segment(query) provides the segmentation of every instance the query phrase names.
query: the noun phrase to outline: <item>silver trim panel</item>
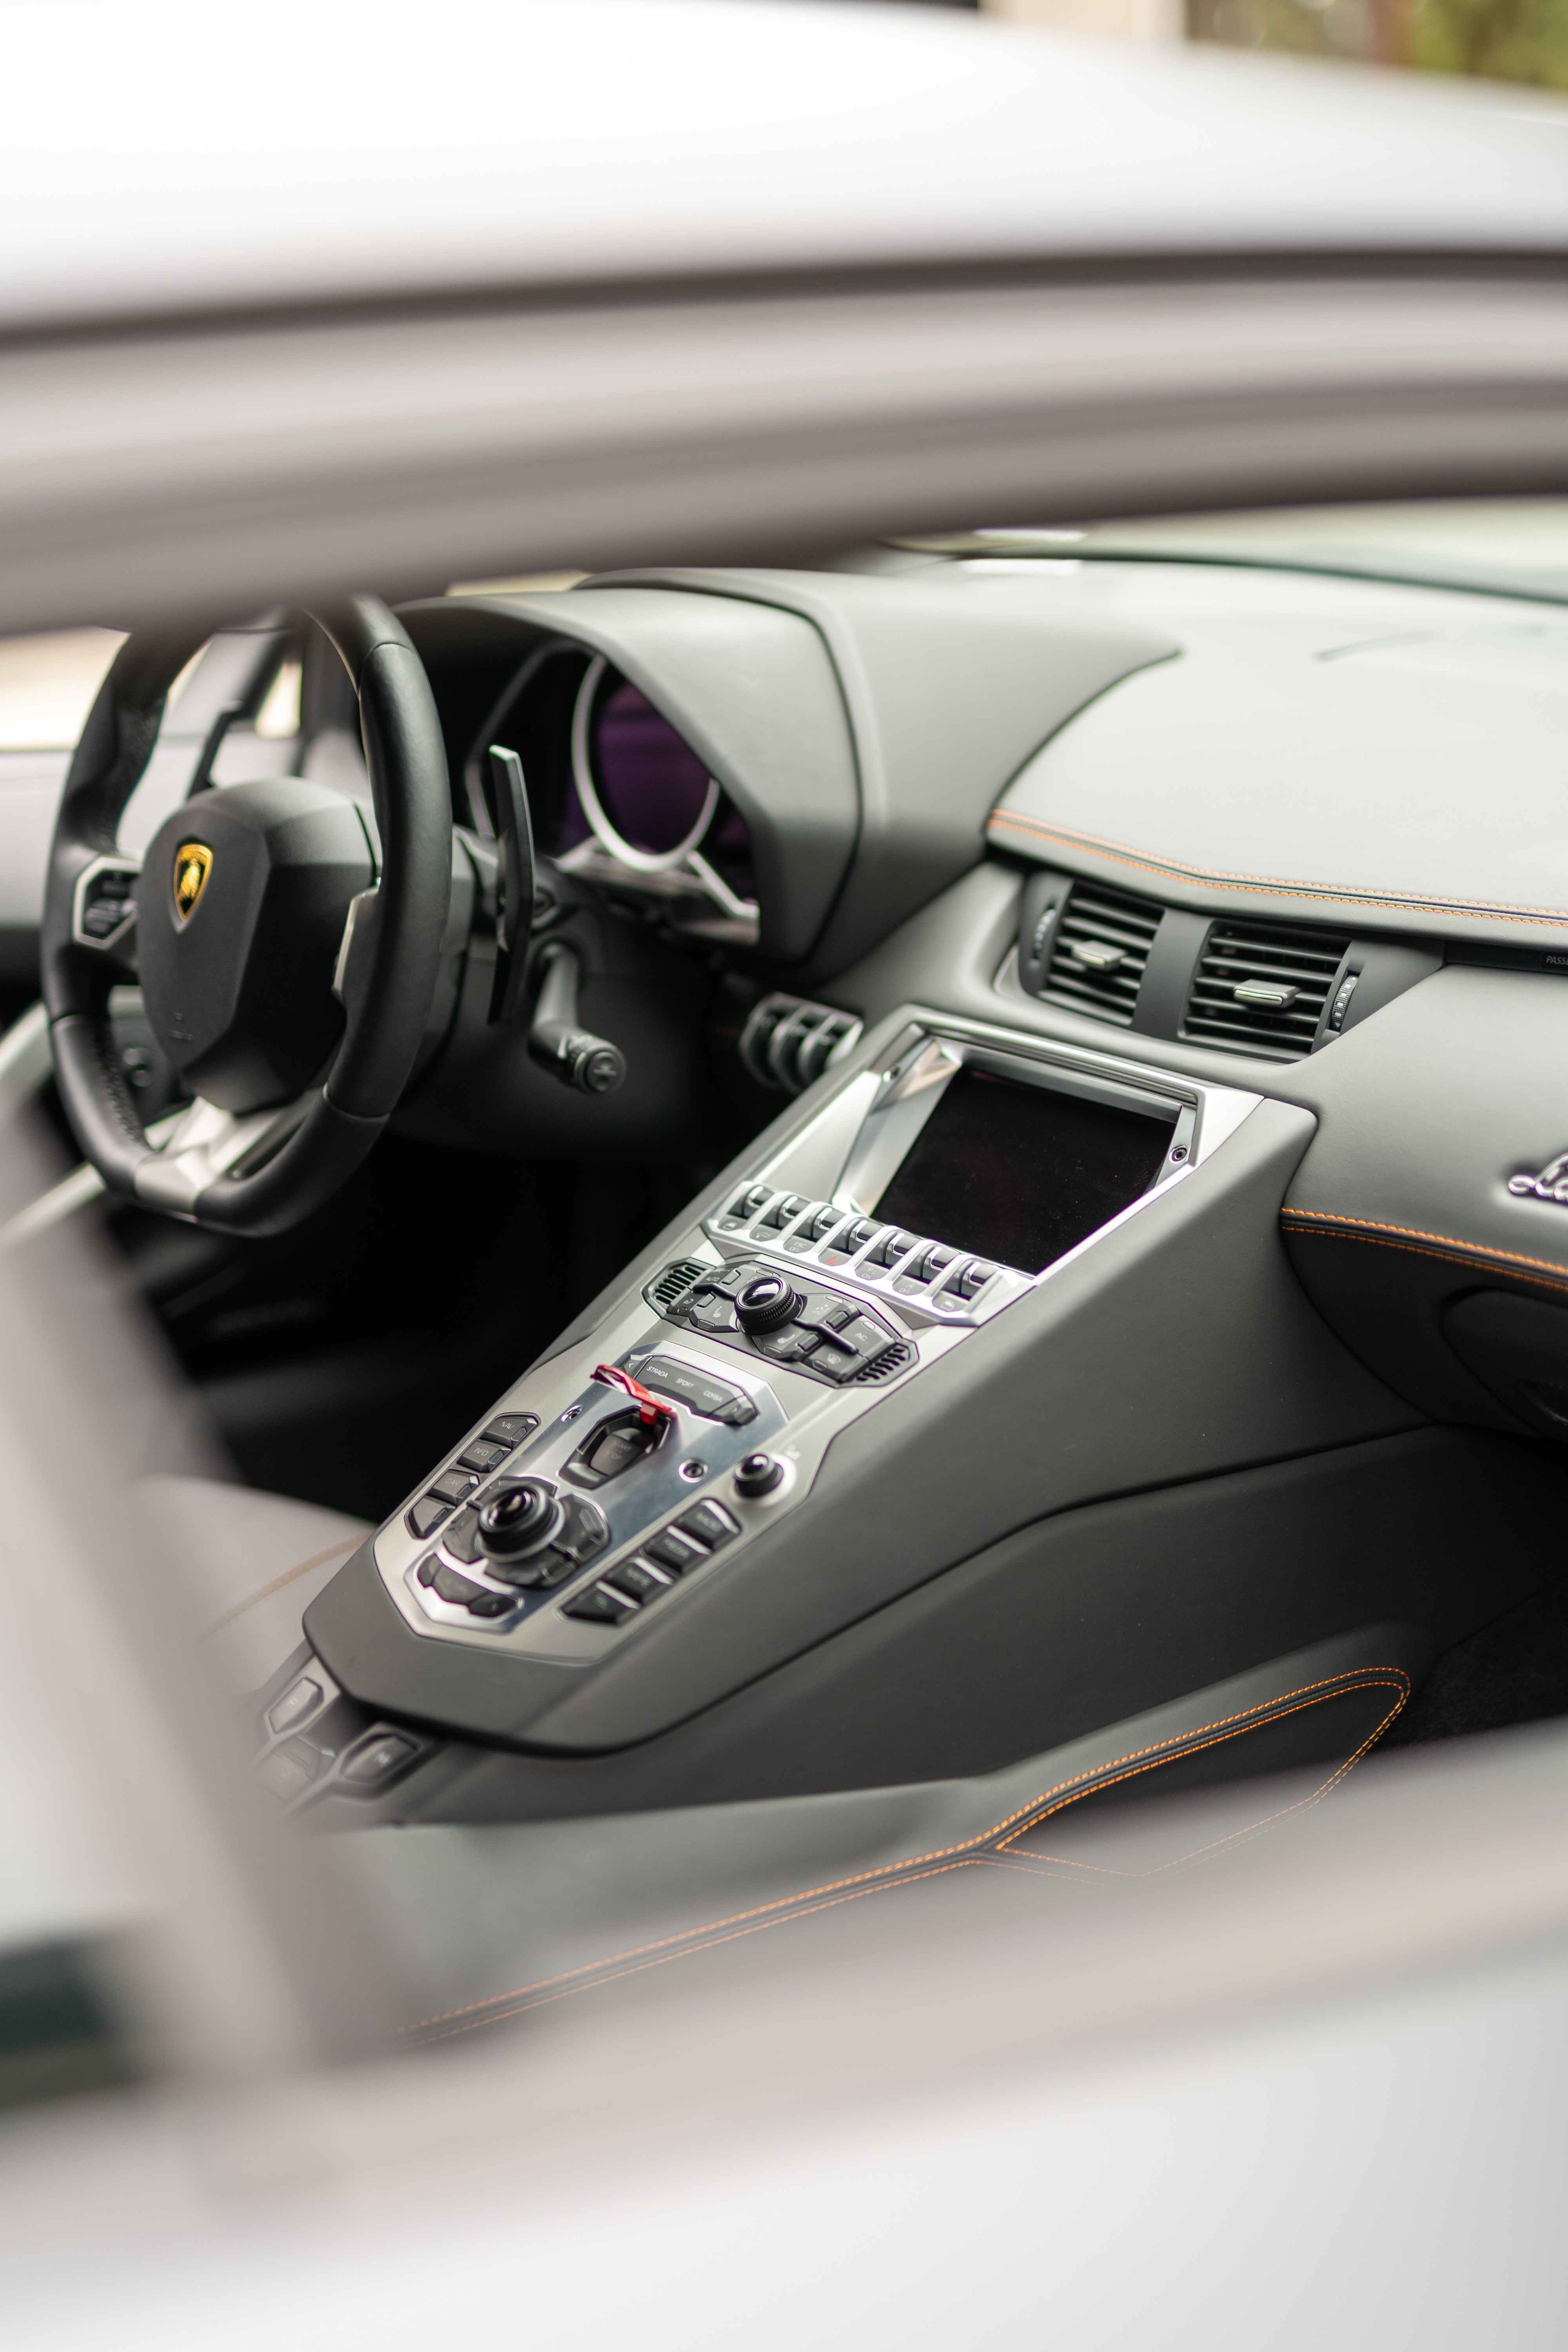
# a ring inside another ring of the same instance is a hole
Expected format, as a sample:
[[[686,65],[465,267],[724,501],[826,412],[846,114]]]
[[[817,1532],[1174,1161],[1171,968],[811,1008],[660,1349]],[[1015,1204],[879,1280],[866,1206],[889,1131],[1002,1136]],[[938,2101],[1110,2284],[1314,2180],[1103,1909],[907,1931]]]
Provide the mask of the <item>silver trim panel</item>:
[[[1199,1167],[1248,1116],[1261,1097],[1109,1055],[918,1009],[879,1058],[848,1071],[817,1115],[746,1172],[668,1247],[668,1259],[717,1266],[748,1256],[812,1274],[814,1283],[867,1303],[907,1334],[911,1360],[883,1382],[834,1386],[661,1318],[635,1289],[590,1336],[522,1377],[403,1503],[374,1539],[374,1558],[385,1589],[411,1630],[425,1637],[574,1666],[594,1664],[638,1623],[635,1608],[616,1625],[567,1619],[562,1605],[613,1570],[697,1500],[721,1500],[742,1531],[648,1605],[673,1612],[682,1592],[745,1556],[750,1537],[807,1494],[834,1437],[981,1325],[1057,1275]],[[838,1260],[833,1244],[847,1223],[868,1215],[950,1079],[968,1063],[1044,1086],[1171,1118],[1167,1159],[1150,1190],[1041,1273],[998,1265],[971,1301],[942,1288],[973,1256],[963,1254],[932,1282],[901,1292],[900,1262],[883,1269],[868,1263],[875,1238]],[[414,1538],[402,1516],[500,1412],[534,1412],[542,1425],[468,1500],[480,1499],[496,1479],[531,1474],[555,1479],[595,1421],[626,1410],[625,1396],[591,1380],[601,1361],[633,1372],[653,1349],[745,1390],[759,1405],[758,1420],[735,1432],[678,1405],[676,1431],[658,1454],[588,1494],[611,1524],[611,1539],[601,1554],[551,1591],[520,1593],[515,1612],[481,1621],[417,1584],[417,1566],[434,1551],[476,1585],[510,1591],[481,1567],[441,1552],[440,1534]],[[807,1205],[779,1230],[730,1216],[740,1192],[754,1185],[804,1196]],[[746,1452],[773,1450],[785,1475],[768,1496],[749,1500],[734,1492],[733,1466]],[[814,1238],[804,1230],[827,1206],[837,1212],[829,1229]],[[703,1464],[698,1479],[679,1475],[683,1459]]]

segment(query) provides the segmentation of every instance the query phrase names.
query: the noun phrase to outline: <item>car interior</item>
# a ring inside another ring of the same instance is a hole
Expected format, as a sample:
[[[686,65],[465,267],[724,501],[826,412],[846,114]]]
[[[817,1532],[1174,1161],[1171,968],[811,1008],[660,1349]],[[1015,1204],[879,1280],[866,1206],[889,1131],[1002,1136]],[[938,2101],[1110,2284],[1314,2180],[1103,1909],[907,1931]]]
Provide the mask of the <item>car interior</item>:
[[[821,1939],[863,1895],[900,1890],[903,1920],[1079,1905],[1290,1821],[1392,1749],[1568,1711],[1568,1587],[1554,1545],[1568,1489],[1568,852],[1558,818],[1568,636],[1547,502],[1060,530],[975,530],[788,568],[668,569],[478,584],[390,608],[374,596],[126,637],[70,757],[3,801],[24,881],[0,934],[10,1027],[0,1067],[37,1083],[62,1169],[8,1235],[96,1222],[223,1443],[217,1475],[155,1469],[144,1492],[207,1564],[192,1632],[233,1692],[267,1801],[359,1879],[411,1957],[407,2034],[429,2042],[510,2023],[570,1994],[605,2001],[677,1958],[720,1976],[760,1928]],[[1213,1789],[1213,1841],[1190,1850],[1191,1815],[1161,1794]]]

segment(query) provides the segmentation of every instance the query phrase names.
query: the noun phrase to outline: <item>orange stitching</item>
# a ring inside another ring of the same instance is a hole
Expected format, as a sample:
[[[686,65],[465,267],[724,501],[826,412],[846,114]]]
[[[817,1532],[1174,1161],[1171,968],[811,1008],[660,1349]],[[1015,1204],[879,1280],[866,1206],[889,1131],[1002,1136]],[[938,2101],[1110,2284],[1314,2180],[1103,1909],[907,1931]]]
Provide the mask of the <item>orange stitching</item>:
[[[232,1605],[203,1630],[203,1638],[208,1638],[221,1631],[248,1609],[340,1553],[356,1546],[364,1538],[356,1535],[310,1558],[283,1572]]]
[[[811,1909],[830,1906],[814,1902],[812,1898],[832,1896],[852,1899],[844,1890],[877,1891],[878,1885],[910,1883],[910,1877],[899,1874],[931,1874],[921,1866],[929,1864],[951,1865],[954,1858],[963,1858],[984,1847],[1007,1844],[1072,1800],[1063,1792],[1083,1790],[1084,1786],[1123,1766],[1136,1766],[1141,1759],[1159,1759],[1204,1731],[1217,1734],[1282,1707],[1294,1699],[1305,1706],[1313,1693],[1324,1692],[1348,1683],[1360,1687],[1369,1675],[1380,1678],[1394,1673],[1409,1686],[1401,1670],[1384,1668],[1352,1668],[1247,1708],[1210,1725],[1195,1727],[1194,1732],[1177,1734],[1101,1766],[1090,1768],[1037,1796],[984,1832],[947,1848],[858,1874],[711,1922],[703,1927],[679,1932],[609,1957],[607,1960],[585,1963],[529,1985],[440,2012],[397,2030],[402,2034],[422,2033],[431,2027],[491,2009],[496,2001],[523,2001],[527,1995],[549,1996],[551,1987],[570,1985],[574,1979],[588,1977],[596,1969],[615,1967],[620,1961],[642,1960],[645,1955],[662,1954],[679,1958],[668,1948],[688,1944],[695,1937],[710,1937],[710,1944],[691,1946],[694,1949],[710,1948],[722,1928],[747,1931],[749,1922],[770,1924],[774,1915],[810,1916],[810,1911],[795,1907],[808,1904]],[[617,1977],[599,1977],[595,1981],[615,1981]],[[1191,1747],[1183,1752],[1202,1753],[1202,1748]],[[636,1971],[617,1969],[616,1976]],[[521,2013],[516,2010],[505,2011],[506,2015]],[[1152,1762],[1140,1769],[1154,1769]],[[1204,1746],[1217,1744],[1211,1738]],[[1051,1799],[1062,1801],[1052,1806]],[[659,1964],[649,1958],[647,1965]]]
[[[1173,1868],[1249,1835],[1317,1802],[1346,1775],[1388,1727],[1407,1703],[1410,1692],[1409,1679],[1400,1668],[1365,1669],[1365,1679],[1352,1688],[1373,1687],[1379,1683],[1400,1689],[1395,1705],[1352,1756],[1342,1761],[1323,1783],[1309,1796],[1230,1834],[1158,1866],[1162,1869]],[[1298,1706],[1288,1708],[1271,1717],[1272,1721],[1282,1721],[1313,1703],[1305,1699]],[[1185,1751],[1195,1755],[1220,1742],[1212,1738]],[[1022,1828],[1005,1842],[1006,1847],[1014,1847],[1016,1838],[1029,1832]],[[1042,1855],[1041,1860],[1070,1861],[1070,1857]],[[1117,1872],[1115,1876],[1149,1875],[1152,1873],[1128,1874]],[[1135,1773],[1120,1774],[1119,1780],[1136,1777]],[[1053,1807],[1053,1814],[1065,1810],[1065,1806]],[[1109,1781],[1104,1786],[1117,1786],[1119,1781]],[[1138,1770],[1155,1769],[1144,1764]]]
[[[1399,1249],[1405,1258],[1440,1258],[1444,1265],[1473,1265],[1477,1267],[1492,1267],[1498,1275],[1506,1275],[1513,1282],[1531,1282],[1543,1291],[1568,1289],[1568,1282],[1557,1282],[1549,1275],[1511,1275],[1500,1258],[1483,1258],[1478,1250],[1474,1256],[1463,1256],[1458,1249],[1421,1249],[1417,1242],[1384,1242],[1381,1233],[1337,1233],[1331,1228],[1317,1228],[1310,1224],[1306,1234],[1319,1234],[1319,1240],[1329,1242],[1369,1242],[1379,1249]]]
[[[989,826],[1011,826],[1069,846],[1080,847],[1139,871],[1184,879],[1229,892],[1339,900],[1347,903],[1472,915],[1541,927],[1561,928],[1568,924],[1568,911],[1555,909],[1530,915],[1511,908],[1508,902],[1426,898],[1414,894],[1381,895],[1358,887],[1306,883],[1193,866],[1177,861],[1137,856],[1121,845],[1079,831],[997,808],[990,812]]]
[[[776,1899],[771,1903],[708,1924],[715,1928],[732,1926],[784,1909],[815,1894],[836,1894],[839,1889],[857,1886],[871,1881],[889,1878],[894,1872],[941,1861],[994,1843],[1016,1822],[1022,1826],[1014,1834],[1022,1834],[1025,1815],[1045,1818],[1038,1811],[1047,1801],[1123,1764],[1131,1763],[1142,1757],[1157,1757],[1194,1735],[1184,1732],[1099,1767],[1093,1767],[1037,1796],[984,1832],[945,1849],[854,1874],[816,1889],[803,1890],[800,1895]],[[1239,1724],[1289,1699],[1304,1698],[1313,1691],[1326,1689],[1344,1680],[1352,1673],[1365,1673],[1367,1669],[1355,1669],[1305,1686],[1299,1691],[1280,1695],[1279,1699],[1261,1702],[1212,1726],[1195,1727],[1196,1731],[1217,1730],[1230,1724]],[[593,1968],[605,1963],[590,1963],[501,1995],[489,1997],[489,2000],[510,1999],[588,1972]],[[708,1932],[705,1928],[683,1931],[630,1949],[611,1958],[634,1958],[683,1941],[690,1935]],[[400,2030],[412,2032],[489,2005],[488,2000],[468,2003],[460,2008],[436,2015]]]
[[[1500,1250],[1488,1244],[1330,1212],[1319,1212],[1286,1206],[1280,1210],[1281,1222],[1337,1230],[1341,1237],[1379,1240],[1385,1235],[1404,1236],[1403,1243],[1387,1243],[1388,1247],[1420,1243],[1438,1245],[1412,1253],[1430,1255],[1463,1254],[1457,1262],[1542,1269],[1552,1283],[1568,1283],[1568,1267],[1558,1262]]]
[[[707,1936],[706,1940],[689,1946],[690,1956],[721,1948],[723,1944],[842,1906],[878,1892],[890,1891],[963,1868],[978,1865],[990,1860],[989,1856],[963,1856],[901,1877],[889,1879],[879,1885],[854,1885],[847,1881],[849,1891],[836,1895],[831,1901],[814,1902],[778,1918],[753,1918],[749,1925],[733,1927],[729,1934]],[[517,2006],[483,2017],[471,2017],[465,2009],[447,2013],[451,2018],[469,2017],[467,2023],[452,2025],[447,2033],[427,2035],[426,2046],[495,2023],[509,2021],[534,2007],[605,1984],[618,1981],[666,1963],[667,1958],[688,1957],[688,1953],[667,1955],[666,1958],[642,1958],[635,1967],[621,1968],[595,1978],[592,1985],[571,1986],[559,1979],[542,1979],[542,1988],[559,1984],[562,1989],[552,1991],[537,1987],[521,1988],[519,1995],[500,1995],[493,1998],[502,2000],[517,2000]],[[521,1993],[538,1993],[537,1999],[521,2000]],[[485,2008],[488,2004],[475,2003],[470,2008]],[[404,2031],[419,2032],[421,2028],[412,2027]],[[650,1952],[656,1947],[638,1948]],[[736,1915],[743,1920],[750,1915]],[[570,1974],[584,1974],[584,1969]]]

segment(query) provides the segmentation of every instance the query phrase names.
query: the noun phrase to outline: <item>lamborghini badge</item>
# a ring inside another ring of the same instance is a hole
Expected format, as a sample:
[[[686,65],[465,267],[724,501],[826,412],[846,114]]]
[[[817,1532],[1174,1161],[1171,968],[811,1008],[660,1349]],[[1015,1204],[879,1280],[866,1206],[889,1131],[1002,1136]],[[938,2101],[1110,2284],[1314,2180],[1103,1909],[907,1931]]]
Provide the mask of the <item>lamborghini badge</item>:
[[[213,852],[207,845],[194,841],[183,844],[176,849],[174,869],[174,892],[177,917],[182,925],[190,919],[205,889],[213,865]]]

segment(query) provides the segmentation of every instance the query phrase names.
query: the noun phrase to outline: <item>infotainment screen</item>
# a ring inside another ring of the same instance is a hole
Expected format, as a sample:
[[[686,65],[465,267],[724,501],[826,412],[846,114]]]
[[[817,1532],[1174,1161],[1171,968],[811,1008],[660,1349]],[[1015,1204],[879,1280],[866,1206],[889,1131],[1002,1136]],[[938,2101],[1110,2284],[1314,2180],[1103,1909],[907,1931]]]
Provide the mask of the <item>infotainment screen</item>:
[[[951,1078],[935,1109],[875,1205],[879,1218],[1025,1271],[1036,1273],[1065,1254],[1147,1190],[1165,1160],[1174,1119],[1016,1082],[968,1066]]]

